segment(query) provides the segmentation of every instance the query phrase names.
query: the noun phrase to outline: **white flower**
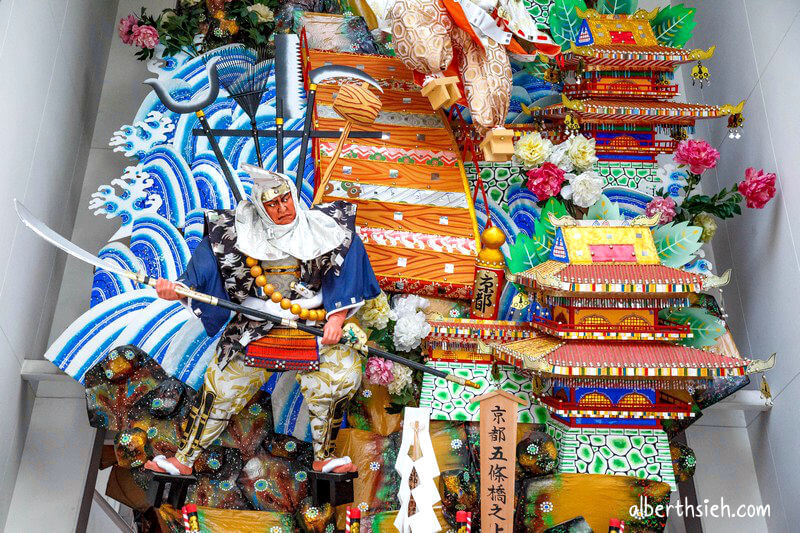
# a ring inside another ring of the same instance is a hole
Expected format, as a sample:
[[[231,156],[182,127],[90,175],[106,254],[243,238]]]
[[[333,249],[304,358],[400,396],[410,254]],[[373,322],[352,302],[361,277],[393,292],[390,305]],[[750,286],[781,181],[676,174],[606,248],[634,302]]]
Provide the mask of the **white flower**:
[[[601,198],[604,179],[598,172],[591,171],[587,171],[578,175],[572,174],[565,174],[569,184],[563,187],[560,194],[566,200],[572,199],[573,203],[580,207],[587,208],[595,204]]]
[[[370,398],[372,395],[372,391],[368,389],[364,389],[362,392],[362,396],[366,398]]]
[[[402,393],[405,388],[411,384],[412,380],[412,373],[411,369],[404,365],[399,364],[395,364],[392,370],[394,377],[394,379],[387,387],[390,394],[398,395]]]
[[[595,149],[595,139],[589,139],[581,135],[575,135],[565,142],[567,145],[567,154],[571,160],[575,170],[580,172],[588,170],[598,161]]]
[[[369,466],[371,471],[376,471],[380,470],[380,463],[376,461],[372,461]]]
[[[554,147],[548,159],[549,162],[557,166],[566,172],[571,172],[574,167],[573,163],[567,152],[569,145],[568,141],[554,146]]]
[[[379,330],[386,328],[390,319],[392,314],[386,294],[381,292],[379,296],[371,300],[367,300],[358,312],[358,317],[361,324],[367,328]]]
[[[358,506],[359,510],[363,513],[366,513],[369,509],[369,505],[365,502],[361,502]]]
[[[262,4],[257,4],[247,7],[248,12],[256,12],[259,22],[270,22],[274,20],[274,14],[272,10],[266,5]]]
[[[410,315],[401,316],[396,322],[393,335],[394,344],[398,351],[406,352],[415,349],[421,344],[421,340],[429,334],[431,328],[427,321],[424,313],[420,311]]]
[[[427,309],[430,306],[428,300],[417,295],[397,295],[392,300],[393,310],[397,320],[405,316],[410,316],[416,314],[418,311]]]
[[[551,141],[542,137],[540,133],[536,132],[524,135],[516,142],[514,152],[517,159],[528,169],[539,166],[546,161],[549,156],[553,146]]]
[[[452,439],[451,442],[451,447],[453,450],[457,450],[461,448],[463,445],[463,443],[461,439]]]

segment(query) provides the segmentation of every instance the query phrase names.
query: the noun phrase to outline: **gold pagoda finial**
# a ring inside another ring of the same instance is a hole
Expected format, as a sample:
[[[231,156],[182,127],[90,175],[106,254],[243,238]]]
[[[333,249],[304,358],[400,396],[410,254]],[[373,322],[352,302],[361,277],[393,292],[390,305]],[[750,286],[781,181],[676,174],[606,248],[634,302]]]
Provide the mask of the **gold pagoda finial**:
[[[585,107],[583,102],[579,100],[571,100],[565,95],[567,94],[562,93],[562,104],[567,108],[571,110],[578,111],[584,111]]]
[[[691,50],[689,53],[688,58],[694,60],[705,60],[710,59],[713,55],[715,51],[716,46],[712,45],[708,50],[697,49]]]
[[[742,100],[735,106],[730,105],[726,104],[720,107],[720,114],[723,115],[741,114],[746,100]]]
[[[660,9],[656,8],[649,12],[647,10],[641,9],[638,10],[629,17],[633,19],[652,20],[657,16],[659,10]]]

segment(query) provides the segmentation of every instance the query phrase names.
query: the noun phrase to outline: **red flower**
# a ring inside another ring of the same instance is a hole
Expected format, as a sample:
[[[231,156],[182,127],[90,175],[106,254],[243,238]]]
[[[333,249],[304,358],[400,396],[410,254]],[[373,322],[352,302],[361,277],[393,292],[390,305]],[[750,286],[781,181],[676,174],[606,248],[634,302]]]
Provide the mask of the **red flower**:
[[[121,39],[124,44],[131,45],[133,41],[133,30],[137,25],[138,20],[134,14],[130,14],[126,17],[120,19],[118,26],[118,32]]]
[[[153,49],[159,42],[159,38],[158,31],[153,26],[145,25],[140,26],[134,26],[132,34],[132,43],[136,46],[146,49]]]
[[[737,187],[739,193],[745,197],[747,207],[761,209],[775,196],[776,188],[775,190],[776,173],[765,173],[764,169],[758,170],[751,167],[746,169],[744,181],[740,182]]]
[[[702,174],[705,170],[715,167],[720,156],[719,152],[705,141],[701,140],[685,140],[680,142],[674,154],[674,160],[679,164],[689,166],[690,170],[693,174]]]
[[[560,192],[564,179],[565,171],[550,162],[545,162],[539,167],[531,170],[527,172],[528,179],[527,186],[536,196],[540,202],[556,195]]]

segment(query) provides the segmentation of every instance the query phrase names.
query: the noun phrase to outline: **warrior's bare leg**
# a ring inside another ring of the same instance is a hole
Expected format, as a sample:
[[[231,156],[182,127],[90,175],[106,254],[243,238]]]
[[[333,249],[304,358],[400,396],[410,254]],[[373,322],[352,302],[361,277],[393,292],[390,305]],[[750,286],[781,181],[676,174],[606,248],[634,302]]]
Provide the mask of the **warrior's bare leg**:
[[[219,366],[216,357],[206,371],[203,388],[201,389],[199,404],[191,411],[179,449],[174,457],[150,461],[145,464],[145,468],[162,472],[167,470],[158,464],[166,461],[184,475],[192,473],[192,466],[201,452],[220,436],[227,426],[229,419],[242,409],[270,376],[272,372],[268,370],[246,366],[240,357],[234,357],[222,370]]]

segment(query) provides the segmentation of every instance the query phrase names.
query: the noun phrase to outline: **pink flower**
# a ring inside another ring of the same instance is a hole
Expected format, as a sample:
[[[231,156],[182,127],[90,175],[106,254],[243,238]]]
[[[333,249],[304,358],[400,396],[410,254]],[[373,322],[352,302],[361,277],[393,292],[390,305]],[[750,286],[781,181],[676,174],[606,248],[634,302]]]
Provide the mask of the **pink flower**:
[[[118,26],[118,32],[121,39],[124,44],[129,45],[133,44],[133,30],[137,25],[138,20],[134,14],[130,14],[126,17],[120,19]]]
[[[646,216],[650,217],[658,213],[661,215],[659,221],[660,224],[665,224],[673,220],[676,214],[676,203],[672,198],[654,197],[647,205],[645,211]]]
[[[705,141],[701,140],[691,140],[685,140],[680,142],[674,154],[674,159],[678,164],[689,166],[691,172],[695,174],[701,174],[706,170],[715,167],[720,156],[719,152]]]
[[[377,357],[372,357],[368,359],[365,372],[367,380],[374,384],[386,386],[394,380],[393,368],[394,364],[392,361]]]
[[[140,26],[134,26],[132,34],[132,40],[134,45],[145,49],[153,49],[159,42],[159,38],[158,31],[153,26],[147,25]]]
[[[553,163],[545,162],[539,167],[531,170],[527,172],[528,179],[527,186],[536,196],[540,202],[558,194],[564,181],[565,172]]]
[[[744,181],[740,182],[737,187],[739,193],[745,197],[747,207],[761,209],[775,196],[776,191],[775,187],[776,173],[765,173],[764,169],[758,170],[751,167],[746,169]]]

